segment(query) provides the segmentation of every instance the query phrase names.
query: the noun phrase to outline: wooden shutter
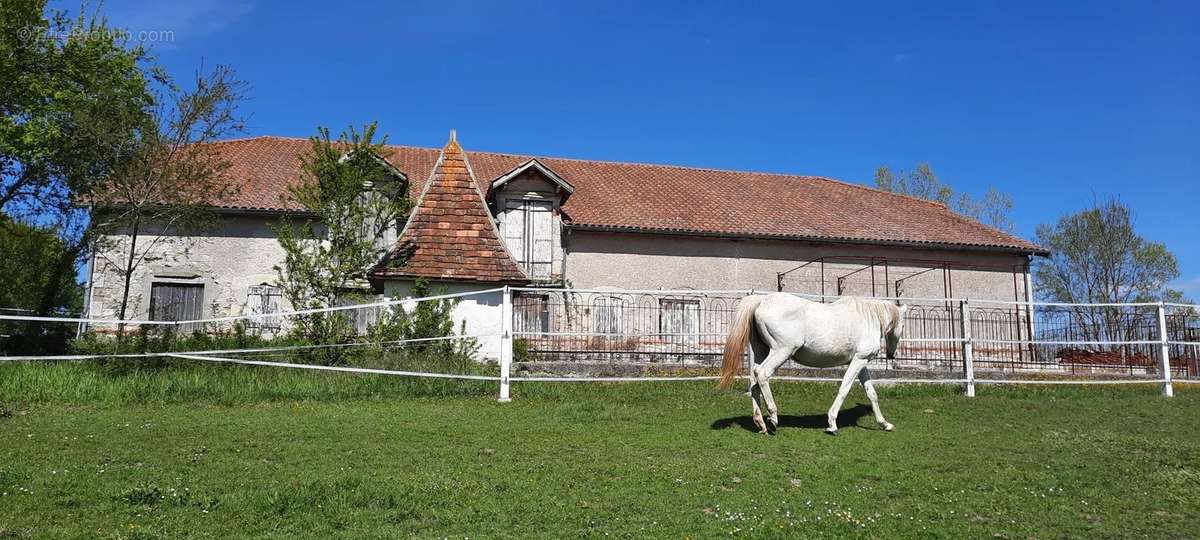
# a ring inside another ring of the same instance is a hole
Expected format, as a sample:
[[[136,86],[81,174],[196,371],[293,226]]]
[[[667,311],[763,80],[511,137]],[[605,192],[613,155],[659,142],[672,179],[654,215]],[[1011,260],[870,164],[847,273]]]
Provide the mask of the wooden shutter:
[[[202,311],[202,301],[203,285],[186,283],[153,283],[151,289],[150,314],[151,320],[169,320],[174,321],[199,319]]]
[[[550,332],[548,295],[522,294],[514,297],[514,308],[516,316],[515,330],[519,332]]]
[[[522,268],[534,279],[550,279],[554,252],[554,225],[553,204],[547,201],[527,200],[507,201],[502,226],[502,233],[509,250]]]
[[[246,308],[246,314],[269,315],[279,312],[279,303],[281,296],[280,288],[264,284],[249,287]],[[252,329],[271,330],[279,330],[281,321],[275,317],[266,317],[247,320],[247,326]]]
[[[664,336],[665,340],[674,343],[684,345],[697,345],[699,340],[699,302],[690,300],[661,300],[660,305],[660,332],[675,335]]]
[[[523,205],[521,201],[509,201],[504,216],[503,233],[507,247],[519,264],[525,262],[525,252],[524,248],[526,223]]]
[[[553,216],[550,203],[542,202],[531,202],[528,206],[529,212],[528,217],[530,222],[529,226],[531,255],[528,269],[531,277],[535,279],[550,279],[553,251],[553,239],[552,230]]]
[[[623,299],[618,297],[603,297],[593,300],[593,331],[597,333],[608,334],[621,334],[623,325]]]

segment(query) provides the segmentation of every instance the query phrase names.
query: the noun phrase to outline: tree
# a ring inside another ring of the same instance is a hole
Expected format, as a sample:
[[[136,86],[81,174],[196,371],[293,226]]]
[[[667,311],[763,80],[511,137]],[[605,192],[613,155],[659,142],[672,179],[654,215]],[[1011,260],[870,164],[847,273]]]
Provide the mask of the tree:
[[[65,308],[59,285],[74,280],[74,265],[83,258],[88,244],[85,234],[88,222],[87,210],[75,203],[131,155],[135,140],[134,132],[150,117],[149,109],[155,101],[149,86],[161,76],[141,46],[129,46],[126,33],[109,27],[103,19],[81,15],[72,19],[60,10],[45,16],[45,0],[0,1],[0,139],[0,216],[0,232],[8,241],[56,230],[59,238],[51,255],[58,260],[41,268],[53,274],[36,283],[45,289],[21,291],[31,300],[24,308],[45,315]],[[14,283],[22,279],[18,274],[0,274],[0,282]]]
[[[82,298],[81,289],[75,281],[74,257],[69,254],[70,247],[52,227],[27,225],[0,214],[0,272],[4,285],[0,289],[0,313],[8,315],[75,315],[80,307]],[[0,344],[0,350],[8,354],[62,352],[68,336],[74,334],[76,327],[72,325],[37,323],[19,323],[4,321],[0,326],[0,335],[11,336]],[[54,311],[44,310],[48,304]]]
[[[1014,225],[1010,217],[1013,206],[1012,198],[990,186],[982,198],[975,198],[964,192],[956,192],[952,186],[942,183],[927,163],[920,163],[914,170],[893,172],[887,167],[879,167],[876,171],[874,180],[877,188],[884,191],[912,196],[945,204],[956,212],[1006,232],[1012,232]]]
[[[1176,258],[1163,243],[1150,241],[1136,233],[1131,209],[1117,199],[1107,201],[1094,203],[1091,208],[1062,217],[1055,224],[1042,224],[1037,229],[1037,241],[1051,251],[1051,255],[1037,263],[1035,274],[1039,295],[1049,301],[1073,303],[1116,303],[1178,301],[1183,296],[1166,285],[1180,274]],[[1074,308],[1072,315],[1091,339],[1130,339],[1134,322],[1120,307]]]
[[[301,178],[287,190],[290,200],[315,216],[299,224],[285,218],[274,230],[285,253],[284,265],[275,267],[277,282],[285,297],[295,309],[322,308],[365,298],[366,271],[379,261],[388,247],[384,241],[408,213],[412,206],[402,174],[389,164],[386,140],[374,141],[377,127],[373,122],[360,131],[351,128],[333,140],[328,129],[318,127],[318,134],[310,138],[309,150],[301,158]],[[301,317],[296,321],[297,330],[314,342],[340,342],[351,338],[353,330],[346,312],[335,312]]]
[[[238,189],[223,175],[229,165],[213,142],[244,130],[244,122],[235,109],[243,98],[245,83],[236,79],[231,68],[220,65],[210,72],[198,72],[193,89],[182,89],[169,81],[158,95],[157,104],[148,120],[138,127],[132,150],[92,192],[91,201],[97,208],[92,225],[96,234],[97,252],[118,252],[123,258],[119,261],[105,259],[105,263],[117,269],[124,281],[118,318],[126,319],[131,282],[138,268],[158,244],[170,236],[195,233],[211,225],[216,216],[214,204],[235,194]],[[105,244],[122,235],[126,244],[116,251]],[[154,234],[148,243],[139,246],[140,235],[147,232]]]

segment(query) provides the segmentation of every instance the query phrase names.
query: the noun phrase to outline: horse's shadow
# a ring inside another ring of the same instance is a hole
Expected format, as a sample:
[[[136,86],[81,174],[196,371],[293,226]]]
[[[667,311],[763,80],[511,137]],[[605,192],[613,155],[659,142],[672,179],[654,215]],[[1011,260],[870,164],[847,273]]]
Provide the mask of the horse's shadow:
[[[792,428],[823,429],[827,428],[827,418],[825,414],[802,415],[781,415],[779,417],[779,425],[775,428]],[[870,405],[858,404],[854,407],[840,410],[837,420],[838,429],[851,426],[858,427],[858,422],[862,417],[874,416]],[[748,431],[755,432],[760,431],[754,423],[751,415],[745,415],[715,420],[711,425],[709,429],[718,430],[738,426]]]

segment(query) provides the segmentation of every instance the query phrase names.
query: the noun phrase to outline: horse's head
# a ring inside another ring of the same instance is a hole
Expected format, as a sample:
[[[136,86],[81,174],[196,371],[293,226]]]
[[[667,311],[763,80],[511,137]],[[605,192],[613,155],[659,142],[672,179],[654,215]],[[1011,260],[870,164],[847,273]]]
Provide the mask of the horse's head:
[[[894,319],[885,335],[886,345],[886,358],[890,359],[894,359],[904,328],[904,321],[906,313],[908,309],[908,305],[899,305],[896,310]]]

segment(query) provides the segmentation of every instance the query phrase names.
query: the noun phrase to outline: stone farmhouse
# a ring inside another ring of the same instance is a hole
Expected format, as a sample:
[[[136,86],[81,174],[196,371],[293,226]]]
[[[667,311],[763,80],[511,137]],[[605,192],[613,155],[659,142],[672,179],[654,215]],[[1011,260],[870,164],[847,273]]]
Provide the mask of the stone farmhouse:
[[[443,149],[390,146],[396,181],[405,183],[416,204],[406,224],[398,224],[386,255],[367,275],[376,292],[390,298],[405,298],[415,279],[424,277],[452,292],[489,289],[506,284],[553,288],[694,289],[745,289],[884,296],[1026,300],[1032,293],[1028,268],[1032,257],[1046,253],[1041,247],[956,214],[943,205],[827,178],[464,151],[453,134]],[[306,139],[266,136],[216,143],[231,166],[226,174],[241,187],[237,197],[220,202],[221,224],[203,237],[160,237],[133,280],[129,317],[188,319],[288,310],[273,283],[283,254],[269,225],[286,215],[303,218],[306,212],[287,201],[285,188],[300,175],[298,155],[308,149]],[[91,264],[86,310],[92,317],[112,317],[120,302],[124,239],[112,237],[113,249],[97,254]],[[460,306],[461,316],[472,321],[497,308],[499,297],[471,299]]]

